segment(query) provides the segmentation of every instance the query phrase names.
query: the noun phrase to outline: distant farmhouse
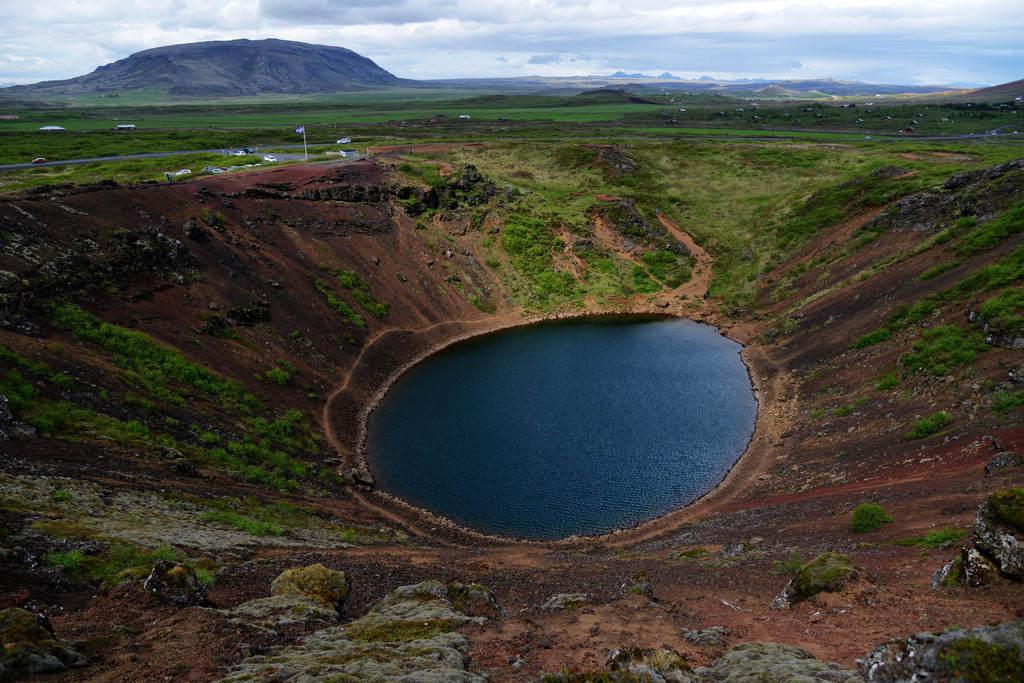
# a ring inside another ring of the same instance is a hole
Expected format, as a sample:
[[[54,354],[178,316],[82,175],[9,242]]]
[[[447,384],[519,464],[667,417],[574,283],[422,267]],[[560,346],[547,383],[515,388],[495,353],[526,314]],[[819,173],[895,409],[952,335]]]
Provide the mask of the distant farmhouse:
[[[20,115],[13,115],[7,114],[5,115],[0,115],[0,120],[16,120],[20,119]]]
[[[136,126],[135,124],[118,124],[115,126],[115,130],[120,131],[124,131],[135,130]]]

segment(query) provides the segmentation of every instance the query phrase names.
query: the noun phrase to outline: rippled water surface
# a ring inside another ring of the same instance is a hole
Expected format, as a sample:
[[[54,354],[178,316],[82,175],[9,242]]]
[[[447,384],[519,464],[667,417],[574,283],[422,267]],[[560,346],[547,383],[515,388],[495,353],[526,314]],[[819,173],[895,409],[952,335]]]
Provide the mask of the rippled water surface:
[[[682,506],[716,486],[745,448],[753,429],[757,406],[737,345],[706,325],[676,319],[572,322],[531,326],[489,335],[452,346],[417,365],[400,378],[369,417],[366,456],[380,488],[464,525],[486,532],[540,539],[599,533],[634,524]]]

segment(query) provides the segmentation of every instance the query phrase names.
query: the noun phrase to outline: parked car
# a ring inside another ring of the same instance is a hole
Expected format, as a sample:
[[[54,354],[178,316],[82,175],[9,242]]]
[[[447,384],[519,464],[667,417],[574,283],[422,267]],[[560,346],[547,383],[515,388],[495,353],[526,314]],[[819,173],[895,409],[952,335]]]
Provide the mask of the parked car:
[[[245,150],[237,150],[232,152],[231,151],[231,155],[236,156],[245,156],[246,154]]]
[[[351,139],[347,137],[343,137],[343,138],[337,140],[336,144],[349,144],[351,141]]]
[[[176,176],[182,176],[191,174],[191,170],[189,169],[180,169],[173,174]]]
[[[42,157],[39,157],[34,159],[30,162],[33,164],[39,164],[46,163],[46,159]]]
[[[272,155],[266,155],[263,157],[263,161],[268,162],[277,162],[278,160],[276,156]]]

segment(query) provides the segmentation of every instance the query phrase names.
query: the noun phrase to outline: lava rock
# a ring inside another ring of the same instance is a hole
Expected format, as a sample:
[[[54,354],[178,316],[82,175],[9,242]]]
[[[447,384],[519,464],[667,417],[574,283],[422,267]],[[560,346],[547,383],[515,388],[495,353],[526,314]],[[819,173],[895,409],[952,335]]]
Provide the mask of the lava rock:
[[[261,303],[252,305],[241,305],[231,308],[227,313],[227,317],[229,321],[235,324],[245,326],[251,326],[263,323],[268,323],[271,319],[271,313],[269,307]]]
[[[589,596],[583,593],[564,593],[554,595],[550,597],[540,606],[540,611],[545,612],[564,611],[573,610],[590,601]]]
[[[1003,451],[996,454],[985,466],[985,471],[988,476],[994,476],[1001,473],[1002,470],[1019,467],[1024,464],[1024,457],[1017,453],[1009,451]]]
[[[729,628],[722,626],[714,626],[701,630],[682,629],[682,633],[684,638],[689,642],[696,645],[705,646],[720,647],[724,645],[730,633]]]
[[[289,569],[280,574],[271,584],[271,596],[296,595],[308,598],[326,607],[341,611],[351,591],[351,578],[344,572],[329,569],[320,563],[309,566]]]
[[[56,673],[71,667],[83,666],[87,658],[76,649],[76,645],[56,639],[47,621],[22,608],[10,608],[0,611],[0,680],[5,681],[25,677]]]
[[[1024,578],[1024,508],[1024,488],[1012,488],[997,491],[988,497],[979,507],[972,529],[975,541],[975,547],[985,555],[992,559],[1002,573],[1015,578]]]
[[[486,587],[477,583],[470,583],[466,584],[454,580],[447,585],[447,597],[455,608],[466,615],[494,618],[506,616],[506,612],[498,603],[492,592]]]
[[[870,683],[894,683],[908,681],[1024,681],[1024,621],[1013,621],[994,626],[987,626],[970,630],[956,630],[941,634],[922,633],[903,639],[895,639],[877,647],[858,663],[861,674]]]
[[[848,582],[859,579],[860,574],[847,557],[836,552],[825,552],[807,564],[803,565],[774,600],[770,606],[774,609],[785,609],[822,592],[837,592],[842,590]]]
[[[792,683],[798,681],[802,683],[864,683],[856,671],[843,670],[839,664],[822,662],[804,649],[788,645],[754,642],[735,646],[713,664],[695,671],[702,683],[746,683],[754,681],[761,683]]]
[[[143,585],[145,590],[157,596],[161,601],[170,603],[181,607],[210,605],[205,588],[199,580],[193,568],[183,564],[159,559],[154,565]]]

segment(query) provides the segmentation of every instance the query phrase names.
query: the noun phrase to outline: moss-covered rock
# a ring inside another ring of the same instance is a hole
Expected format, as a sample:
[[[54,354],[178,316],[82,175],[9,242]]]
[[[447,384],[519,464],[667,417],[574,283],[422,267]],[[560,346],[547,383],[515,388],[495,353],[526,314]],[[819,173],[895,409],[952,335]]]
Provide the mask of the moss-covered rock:
[[[365,642],[404,642],[427,638],[451,631],[461,624],[470,622],[478,623],[486,620],[482,617],[471,617],[458,610],[449,598],[449,588],[437,580],[429,580],[416,584],[397,588],[386,596],[383,601],[361,618],[349,623],[344,630],[350,639]]]
[[[839,664],[822,662],[805,650],[793,646],[771,643],[745,643],[732,648],[712,665],[695,670],[703,683],[749,683],[755,681],[759,683],[863,683],[856,671],[844,670]]]
[[[984,501],[980,506],[972,529],[977,550],[992,559],[1002,573],[1015,578],[1024,578],[1024,489],[1012,488],[995,492]]]
[[[143,585],[145,590],[155,595],[162,601],[174,604],[180,607],[195,606],[204,606],[209,604],[206,590],[200,581],[194,569],[184,564],[159,559],[153,566]]]
[[[292,568],[283,572],[271,583],[271,595],[275,597],[282,596],[298,596],[310,599],[319,603],[325,607],[340,610],[349,594],[352,580],[342,571],[331,570],[321,564],[315,564],[307,567]]]
[[[491,591],[486,587],[478,583],[464,583],[454,580],[447,585],[447,596],[455,608],[467,615],[494,618],[505,616],[506,612],[497,602]]]
[[[859,573],[847,556],[833,552],[825,552],[801,567],[771,604],[773,608],[784,609],[823,592],[837,592],[842,590],[849,581],[859,579]]]
[[[340,617],[337,610],[305,597],[296,595],[280,595],[250,600],[222,613],[232,622],[260,631],[272,633],[283,627],[298,625],[314,628],[322,628],[336,624]]]
[[[70,644],[56,639],[53,633],[30,612],[19,608],[10,608],[0,611],[0,680],[5,681],[25,677],[58,672],[70,667],[83,665],[86,661],[85,657]]]
[[[589,595],[582,593],[564,593],[554,595],[549,598],[541,605],[540,610],[543,612],[564,611],[576,609],[589,601]]]
[[[1010,488],[994,492],[989,498],[988,501],[996,519],[1002,523],[1019,531],[1024,531],[1024,488]]]
[[[484,618],[467,616],[453,606],[448,586],[434,580],[395,589],[364,616],[342,627],[328,628],[318,631],[298,645],[279,649],[270,654],[251,657],[234,668],[225,680],[233,682],[267,680],[294,682],[316,680],[349,681],[452,681],[456,683],[478,683],[484,678],[466,671],[468,640],[453,629],[462,624],[482,622]]]
[[[993,683],[1024,680],[1024,621],[1013,621],[995,626],[989,626],[968,630],[956,630],[941,634],[920,633],[908,638],[893,640],[876,648],[858,663],[861,673],[869,682],[892,683],[899,681],[957,681],[965,683]]]

